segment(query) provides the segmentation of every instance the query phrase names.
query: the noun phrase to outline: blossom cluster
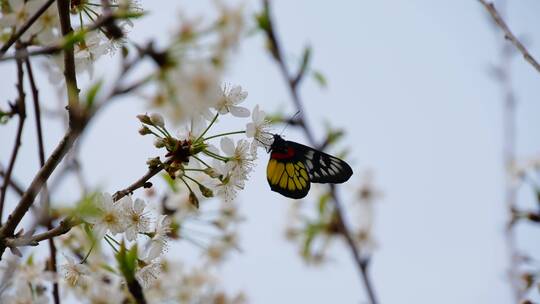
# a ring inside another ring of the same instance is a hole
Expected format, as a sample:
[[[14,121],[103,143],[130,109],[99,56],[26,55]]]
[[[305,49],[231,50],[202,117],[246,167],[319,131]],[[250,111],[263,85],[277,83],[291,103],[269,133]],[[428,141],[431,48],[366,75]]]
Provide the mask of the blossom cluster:
[[[170,44],[162,50],[149,52],[144,55],[152,58],[158,68],[147,77],[153,91],[145,92],[150,110],[157,113],[138,115],[142,125],[139,134],[154,137],[154,145],[162,153],[147,162],[149,170],[159,170],[169,189],[156,195],[158,186],[147,189],[148,197],[144,199],[132,197],[133,193],[122,192],[114,196],[98,191],[85,193],[76,206],[54,209],[53,223],[60,217],[71,218],[74,225],[68,233],[56,237],[58,273],[51,272],[50,262],[37,258],[44,253],[36,250],[25,260],[15,260],[4,264],[14,275],[0,279],[0,303],[49,303],[51,284],[59,284],[61,291],[90,303],[119,303],[133,301],[132,288],[140,288],[149,303],[175,302],[186,303],[243,303],[247,300],[242,293],[230,296],[220,289],[212,267],[224,261],[230,252],[239,249],[237,229],[243,219],[235,201],[238,191],[243,189],[253,168],[259,148],[268,148],[272,140],[266,115],[257,105],[250,110],[242,104],[247,99],[247,92],[239,85],[223,84],[228,60],[245,33],[243,6],[229,7],[216,0],[218,17],[206,25],[202,20],[183,16]],[[91,81],[96,60],[121,48],[123,59],[129,58],[129,47],[143,53],[140,46],[124,39],[132,26],[131,20],[143,14],[136,1],[126,0],[94,1],[70,1],[71,24],[74,31],[70,37],[62,36],[56,3],[50,6],[20,39],[27,48],[73,45],[76,73],[87,72]],[[2,0],[0,16],[0,41],[4,42],[28,21],[46,2],[41,0]],[[185,267],[179,255],[172,255],[170,248],[185,240],[203,253],[200,265]],[[64,62],[62,54],[47,56],[46,63],[52,83],[63,83]],[[216,132],[221,119],[226,117],[248,119],[239,130]],[[114,14],[113,21],[94,27],[106,14]]]

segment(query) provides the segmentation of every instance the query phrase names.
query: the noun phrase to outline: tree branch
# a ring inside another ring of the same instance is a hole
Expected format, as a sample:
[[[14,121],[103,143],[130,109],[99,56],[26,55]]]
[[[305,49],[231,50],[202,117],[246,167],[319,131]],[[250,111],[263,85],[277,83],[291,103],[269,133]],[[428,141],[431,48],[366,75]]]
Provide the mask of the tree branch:
[[[24,194],[24,190],[23,189],[18,183],[14,181],[12,175],[9,180],[9,185],[20,197]],[[5,179],[6,173],[1,167],[0,169],[0,176],[4,179]]]
[[[52,4],[56,0],[49,0],[21,27],[14,35],[13,34],[10,38],[0,49],[0,59],[4,55],[11,46],[30,28],[39,18]]]
[[[31,89],[34,109],[34,114],[36,122],[36,131],[38,139],[38,153],[40,165],[43,168],[45,161],[45,154],[42,129],[39,96],[39,92],[36,85],[31,64],[30,59],[26,57],[25,64]],[[52,229],[52,220],[50,216],[50,200],[46,182],[41,193],[42,208],[42,212],[46,217],[46,225],[48,229]],[[49,238],[49,244],[50,264],[52,272],[57,273],[57,268],[56,247],[53,238]],[[60,294],[58,282],[54,282],[52,293],[55,304],[60,304]]]
[[[76,71],[74,57],[74,49],[73,45],[68,45],[63,48],[64,52],[64,75],[66,83],[67,92],[68,96],[68,106],[73,107],[79,104],[79,90],[77,84]],[[65,37],[73,32],[70,21],[70,0],[58,0],[57,3],[58,11],[60,22],[62,35]]]
[[[39,234],[34,235],[31,237],[25,237],[7,238],[5,241],[6,246],[11,248],[15,247],[28,246],[35,246],[39,245],[39,242],[46,240],[50,240],[57,236],[59,236],[68,232],[75,226],[82,222],[76,221],[68,218],[61,221],[58,226],[47,231]]]
[[[526,48],[517,38],[511,31],[496,9],[493,3],[490,3],[484,0],[478,0],[486,9],[493,19],[496,24],[502,29],[505,35],[505,39],[511,42],[521,53],[526,61],[532,65],[536,70],[538,72],[540,72],[540,65],[532,55],[528,51]]]
[[[6,172],[4,178],[4,182],[0,192],[0,223],[2,222],[3,212],[7,189],[11,179],[11,175],[14,167],[21,143],[22,133],[26,116],[25,95],[23,84],[23,74],[24,76],[23,68],[21,60],[17,60],[17,85],[18,95],[16,107],[19,120],[15,141],[12,152],[10,161]]]
[[[142,177],[126,188],[122,190],[117,191],[113,196],[113,201],[117,201],[121,199],[121,198],[125,196],[133,193],[133,191],[142,187],[147,187],[148,185],[148,180],[154,176],[158,173],[163,169],[163,165],[159,165],[154,168],[150,168],[145,175],[142,176]]]
[[[264,29],[268,39],[273,57],[277,62],[283,77],[286,81],[293,101],[297,109],[300,113],[298,126],[301,127],[312,146],[317,147],[313,134],[306,121],[303,105],[298,92],[298,87],[299,81],[296,80],[303,78],[300,74],[294,77],[290,74],[282,55],[282,49],[275,33],[270,11],[269,0],[263,0],[264,12],[266,19],[267,25]],[[340,229],[339,232],[344,237],[353,257],[368,295],[369,300],[371,304],[376,304],[377,300],[372,283],[368,274],[369,258],[362,258],[355,243],[344,217],[344,213],[340,199],[334,185],[330,185],[332,198],[334,203],[336,213],[339,220]]]

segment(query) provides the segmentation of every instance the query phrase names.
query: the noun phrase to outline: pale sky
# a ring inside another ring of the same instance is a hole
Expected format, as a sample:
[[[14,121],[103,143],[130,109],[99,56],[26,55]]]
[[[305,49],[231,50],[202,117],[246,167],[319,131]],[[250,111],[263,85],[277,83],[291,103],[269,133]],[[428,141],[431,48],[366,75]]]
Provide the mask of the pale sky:
[[[342,144],[351,148],[350,161],[356,173],[342,188],[343,197],[349,197],[364,170],[373,169],[377,186],[385,193],[376,210],[375,234],[379,247],[374,254],[370,271],[380,303],[510,303],[510,292],[505,276],[506,260],[503,232],[506,217],[503,198],[501,103],[500,87],[488,76],[489,65],[497,62],[502,34],[496,36],[481,5],[474,0],[442,1],[415,0],[407,1],[293,1],[273,0],[275,23],[289,59],[299,58],[306,43],[313,47],[313,65],[325,74],[330,86],[322,90],[311,80],[305,81],[301,91],[307,116],[321,138],[325,120],[348,131]],[[230,290],[244,290],[252,303],[365,303],[365,294],[349,253],[341,243],[336,243],[330,253],[332,260],[319,268],[305,265],[292,245],[284,240],[284,230],[289,200],[269,190],[265,175],[267,157],[263,155],[240,197],[243,212],[247,219],[241,230],[241,252],[237,253],[220,269],[221,279]],[[133,116],[147,110],[139,100],[122,100],[107,108],[93,123],[82,145],[82,159],[90,183],[112,192],[130,183],[144,172],[146,158],[155,155],[155,149],[137,134],[139,124]],[[276,66],[263,50],[264,43],[260,36],[247,38],[232,64],[225,81],[242,85],[249,93],[247,105],[259,104],[270,113],[285,105],[293,114],[288,93]],[[513,82],[518,100],[518,154],[528,156],[540,152],[539,119],[540,74],[517,55],[512,64]],[[161,1],[141,1],[150,14],[135,25],[132,38],[138,42],[153,36],[163,41],[178,18],[178,8],[191,12],[208,13],[211,1],[183,1],[167,2]],[[532,54],[540,57],[539,1],[528,0],[510,4],[508,23],[514,32],[525,39]],[[24,145],[20,159],[33,159],[16,170],[19,180],[30,179],[36,167],[35,149],[30,142]],[[520,229],[520,243],[536,255],[540,253],[537,237],[538,229]],[[13,64],[1,63],[3,79],[0,92],[13,92]],[[51,127],[46,137],[49,152],[61,134],[60,128]],[[7,138],[14,130],[14,123],[0,129],[0,138]],[[301,142],[307,141],[290,127],[286,137]],[[253,12],[260,3],[256,1],[246,1],[247,12]],[[107,73],[110,65],[97,64],[96,75]],[[0,146],[2,161],[11,149],[11,144]],[[531,195],[525,190],[519,196],[526,204],[532,201]],[[58,200],[75,198],[67,189]],[[43,89],[44,94],[54,100],[55,93]],[[33,128],[27,128],[28,139],[33,139]],[[182,257],[183,251],[168,253]],[[113,65],[117,60],[103,59]],[[45,83],[46,76],[38,78]]]

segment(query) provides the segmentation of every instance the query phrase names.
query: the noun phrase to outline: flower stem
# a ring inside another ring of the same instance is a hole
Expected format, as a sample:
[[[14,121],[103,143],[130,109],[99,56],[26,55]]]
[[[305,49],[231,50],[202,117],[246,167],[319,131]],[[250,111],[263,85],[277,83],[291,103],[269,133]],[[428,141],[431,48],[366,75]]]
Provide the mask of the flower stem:
[[[203,186],[205,185],[202,185],[196,180],[189,176],[185,175],[182,177],[185,177],[197,184],[197,185],[205,187]]]
[[[95,246],[96,242],[95,238],[92,242],[91,246],[88,252],[85,256],[80,262],[80,264],[84,264],[90,255]]]
[[[205,169],[188,168],[184,168],[184,171],[194,171],[205,172]]]
[[[115,245],[110,242],[109,237],[110,236],[105,235],[104,238],[105,240],[111,247],[115,252],[116,253],[118,253],[118,249],[115,246]]]
[[[210,128],[215,122],[217,119],[219,115],[219,113],[216,113],[216,114],[210,123],[207,127],[195,141],[196,142],[198,142],[207,132]]]
[[[200,162],[204,165],[208,167],[209,168],[213,168],[201,159],[198,157],[194,155],[191,156]]]
[[[185,178],[180,178],[182,181],[184,183],[191,193],[193,193],[193,191],[189,185],[184,179]]]
[[[219,155],[214,153],[207,150],[203,150],[203,154],[204,153],[209,156],[222,161],[227,162],[229,161],[229,158],[222,156]]]
[[[233,132],[229,132],[215,135],[208,137],[202,139],[205,141],[211,139],[228,135],[239,134],[244,134],[247,132],[245,131],[237,131]]]

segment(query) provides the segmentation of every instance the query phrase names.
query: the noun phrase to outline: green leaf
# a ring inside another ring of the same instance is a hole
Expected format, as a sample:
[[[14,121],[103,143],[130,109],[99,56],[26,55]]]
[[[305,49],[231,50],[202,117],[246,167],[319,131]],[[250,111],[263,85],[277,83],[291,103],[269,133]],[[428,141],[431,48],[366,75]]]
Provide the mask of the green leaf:
[[[308,69],[309,64],[311,56],[312,50],[313,49],[309,46],[305,47],[302,57],[302,59],[299,70],[297,76],[298,74],[297,78],[301,78],[301,77]]]
[[[86,95],[86,105],[87,109],[91,109],[92,108],[96,97],[98,92],[100,89],[103,83],[103,80],[99,80],[99,81],[92,85],[88,91]]]
[[[312,76],[321,88],[327,88],[327,84],[328,84],[325,76],[319,71],[313,70],[312,72]]]
[[[258,14],[255,15],[256,25],[257,23],[258,28],[266,32],[270,30],[271,27],[270,20],[268,11],[265,7],[262,12]]]
[[[65,48],[73,46],[76,44],[84,41],[87,31],[85,30],[81,30],[73,32],[65,37],[61,48]]]
[[[319,197],[318,204],[318,210],[320,215],[324,214],[324,212],[326,209],[327,204],[331,197],[331,193],[327,192],[325,193]]]
[[[115,256],[118,263],[118,267],[120,271],[126,280],[128,284],[132,282],[135,278],[135,272],[137,265],[137,244],[134,244],[128,251],[123,240],[118,251]]]
[[[305,230],[305,234],[306,238],[305,238],[303,246],[302,255],[305,257],[309,257],[311,246],[315,238],[321,231],[321,225],[317,223],[308,223],[306,228]]]

